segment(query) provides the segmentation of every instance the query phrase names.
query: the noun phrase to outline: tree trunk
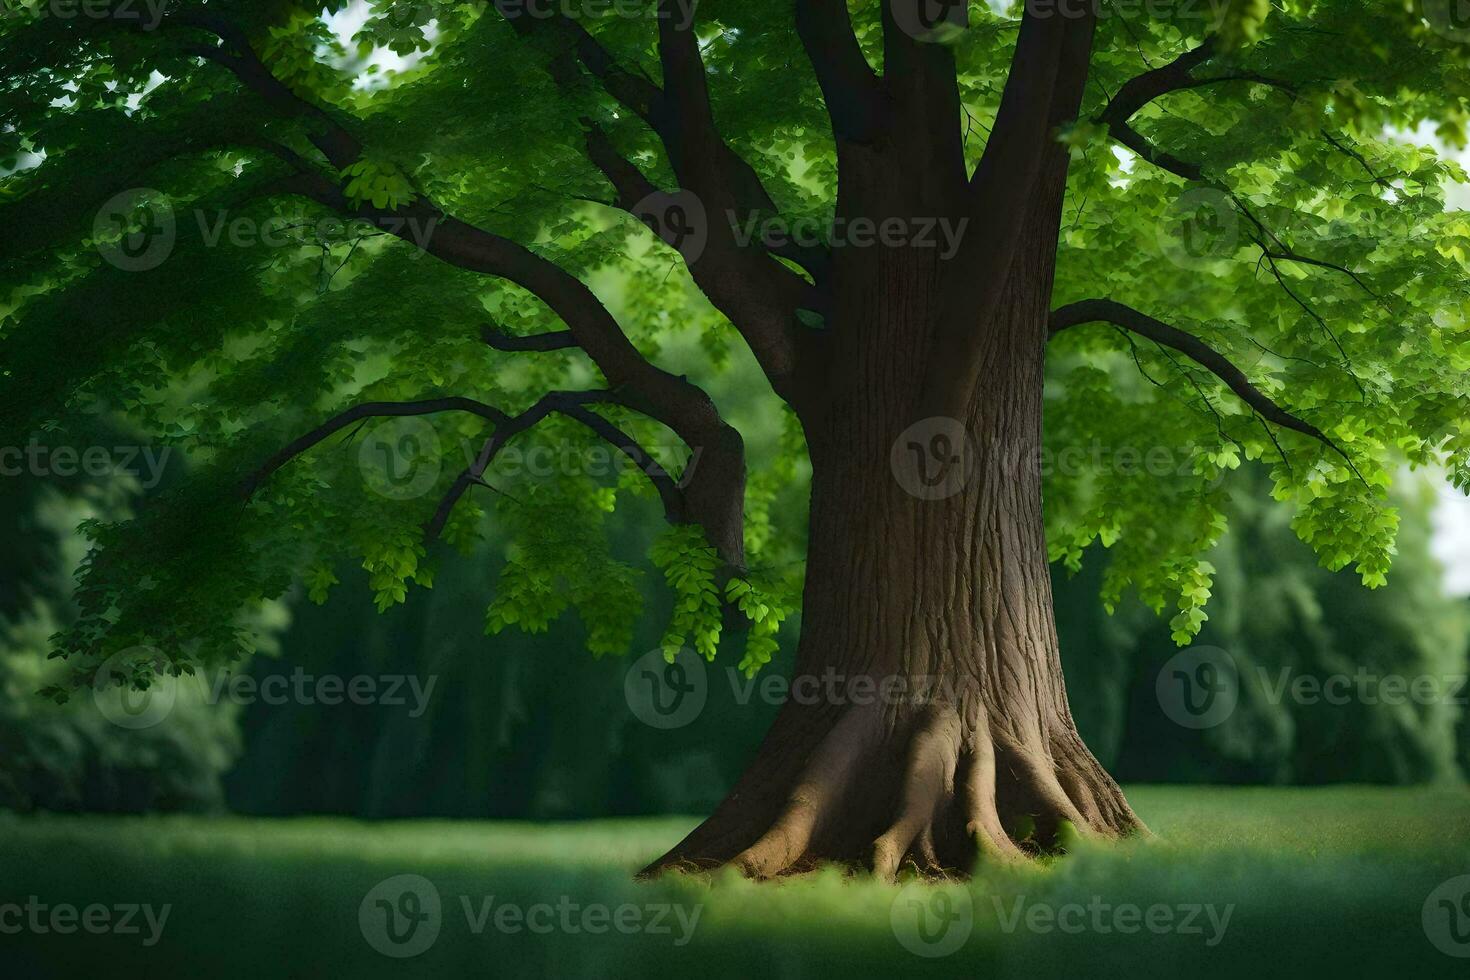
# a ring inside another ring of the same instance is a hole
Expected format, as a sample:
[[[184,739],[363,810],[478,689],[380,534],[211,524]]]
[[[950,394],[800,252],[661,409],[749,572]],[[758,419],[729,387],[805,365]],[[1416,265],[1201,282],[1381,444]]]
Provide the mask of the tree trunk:
[[[978,857],[1010,857],[1063,845],[1070,831],[1116,837],[1142,828],[1117,786],[1083,744],[1073,722],[1063,684],[1044,537],[1039,460],[1044,352],[1060,186],[1019,242],[993,322],[974,326],[983,350],[980,376],[961,418],[914,419],[930,405],[925,372],[951,271],[935,259],[899,250],[853,256],[841,269],[831,379],[820,410],[803,413],[813,470],[808,563],[797,668],[789,699],[747,771],[710,818],[647,870],[704,869],[731,863],[755,878],[801,871],[825,861],[868,866],[888,877],[907,861],[927,873],[968,872]]]
[[[1042,524],[1040,474],[1041,340],[1022,346],[1001,345],[971,406],[967,426],[935,419],[904,430],[904,405],[886,403],[878,386],[858,385],[809,437],[813,467],[810,540],[801,637],[793,692],[748,770],[709,820],[649,869],[713,867],[730,862],[756,878],[807,869],[821,861],[864,863],[889,876],[907,859],[926,872],[967,871],[979,854],[1002,856],[1055,845],[1067,821],[1081,833],[1120,835],[1140,827],[1122,794],[1077,736],[1063,685]],[[883,370],[903,374],[902,361],[890,359]]]
[[[1043,527],[1040,463],[1044,354],[1069,153],[1054,132],[1079,112],[1094,27],[1093,17],[1026,19],[985,158],[969,183],[951,95],[952,55],[940,45],[892,45],[893,77],[913,84],[885,87],[886,135],[870,143],[838,141],[838,217],[914,227],[944,217],[964,238],[955,256],[915,247],[835,248],[822,376],[807,379],[797,403],[814,468],[801,641],[791,695],[745,774],[708,820],[647,870],[704,869],[730,864],[754,878],[803,871],[825,861],[867,866],[888,878],[908,861],[927,874],[967,873],[979,858],[1008,858],[1065,845],[1071,833],[1117,836],[1143,829],[1117,786],[1083,744],[1070,714],[1061,669]]]

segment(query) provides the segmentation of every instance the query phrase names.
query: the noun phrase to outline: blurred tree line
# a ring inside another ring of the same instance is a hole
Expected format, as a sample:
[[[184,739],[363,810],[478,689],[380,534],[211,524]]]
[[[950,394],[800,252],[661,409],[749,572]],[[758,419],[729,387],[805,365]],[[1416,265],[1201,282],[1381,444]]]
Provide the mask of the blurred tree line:
[[[76,529],[81,521],[124,517],[140,489],[136,477],[127,471],[100,475],[80,472],[68,478],[0,476],[0,537],[6,542],[4,563],[0,563],[0,808],[20,810],[98,811],[209,810],[225,806],[222,777],[241,753],[238,710],[232,705],[209,705],[192,690],[182,690],[164,723],[134,730],[120,727],[99,711],[91,698],[82,697],[60,706],[37,693],[58,679],[66,665],[47,657],[50,637],[69,623],[74,611],[69,603],[74,573],[86,556],[86,540]],[[104,425],[87,432],[75,431],[59,442],[105,447],[128,443],[127,437]],[[285,626],[287,614],[277,607],[263,614],[267,637]]]
[[[431,597],[376,618],[365,589],[343,588],[322,608],[300,608],[283,646],[308,652],[307,669],[323,673],[416,671],[439,679],[428,711],[418,719],[388,705],[329,709],[294,706],[248,711],[243,721],[249,752],[225,780],[233,807],[255,813],[288,813],[304,809],[382,817],[420,814],[545,818],[703,810],[717,803],[758,742],[776,710],[724,662],[709,665],[706,708],[685,727],[660,731],[641,722],[624,701],[623,676],[638,653],[656,647],[661,611],[655,607],[631,656],[587,663],[575,624],[562,623],[543,636],[481,636],[482,611],[497,568],[492,549],[483,559],[444,569]],[[1231,532],[1212,559],[1219,571],[1210,622],[1198,642],[1227,650],[1239,668],[1239,703],[1224,724],[1197,731],[1179,727],[1161,709],[1154,685],[1161,666],[1178,652],[1165,621],[1135,603],[1106,616],[1098,599],[1099,561],[1089,561],[1080,575],[1053,574],[1069,695],[1083,736],[1120,779],[1139,782],[1296,783],[1352,782],[1409,783],[1459,779],[1470,748],[1457,705],[1301,702],[1277,692],[1282,676],[1383,675],[1450,677],[1467,673],[1467,604],[1443,595],[1440,569],[1428,551],[1430,493],[1407,498],[1400,552],[1389,587],[1369,592],[1349,573],[1328,573],[1290,530],[1288,510],[1255,492],[1236,494]],[[788,674],[798,625],[792,624],[769,671]],[[259,659],[253,669],[266,674],[280,667]]]
[[[379,616],[364,583],[346,570],[324,606],[296,601],[289,622],[282,609],[262,612],[270,642],[241,670],[262,686],[243,699],[222,696],[212,682],[183,684],[165,720],[137,731],[108,722],[88,697],[57,706],[34,694],[60,666],[45,658],[46,638],[65,622],[70,574],[83,556],[83,541],[70,530],[84,516],[125,512],[131,492],[125,481],[55,483],[0,479],[0,526],[11,545],[0,579],[0,808],[65,810],[229,809],[252,814],[343,813],[367,817],[443,816],[549,818],[703,810],[715,803],[751,753],[778,706],[721,660],[706,670],[707,705],[684,727],[662,731],[640,721],[624,699],[624,676],[637,656],[656,647],[668,600],[649,569],[650,613],[629,657],[590,660],[575,622],[561,621],[543,635],[483,635],[483,615],[502,561],[496,541],[487,542],[471,560],[446,563],[434,588]],[[1197,731],[1180,727],[1161,709],[1154,682],[1176,650],[1164,621],[1135,603],[1106,616],[1097,597],[1101,562],[1089,559],[1079,575],[1054,574],[1069,696],[1082,734],[1123,781],[1301,784],[1332,782],[1408,783],[1459,779],[1470,756],[1470,738],[1458,704],[1292,698],[1288,684],[1297,677],[1463,676],[1467,671],[1467,604],[1445,596],[1428,544],[1432,494],[1424,484],[1406,480],[1400,550],[1388,588],[1367,592],[1352,575],[1326,572],[1289,530],[1290,512],[1255,491],[1234,494],[1231,531],[1211,559],[1220,572],[1201,644],[1226,651],[1238,667],[1239,702],[1224,723]],[[410,675],[428,695],[420,704],[402,683],[391,703],[323,704],[315,697],[260,698],[268,678],[295,685],[330,677],[371,678],[378,693]],[[629,554],[656,523],[633,516],[621,530]],[[770,673],[786,675],[799,623],[791,623]]]

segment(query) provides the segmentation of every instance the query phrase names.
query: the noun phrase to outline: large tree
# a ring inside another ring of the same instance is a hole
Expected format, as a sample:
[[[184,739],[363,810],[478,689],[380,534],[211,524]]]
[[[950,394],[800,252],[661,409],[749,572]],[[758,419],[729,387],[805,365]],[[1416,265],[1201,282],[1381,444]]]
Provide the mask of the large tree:
[[[429,582],[440,540],[465,545],[492,519],[515,538],[486,626],[537,629],[572,607],[595,654],[623,649],[639,607],[633,568],[614,557],[601,530],[610,509],[655,500],[673,527],[651,549],[677,599],[665,646],[714,658],[722,631],[746,629],[745,671],[767,662],[804,558],[797,671],[826,693],[789,701],[730,797],[653,867],[732,865],[768,877],[828,859],[936,871],[1140,827],[1121,792],[1077,736],[1063,687],[1047,568],[1099,540],[1111,549],[1104,600],[1135,587],[1186,644],[1204,619],[1212,569],[1199,557],[1223,531],[1221,472],[1259,459],[1325,563],[1383,582],[1397,523],[1384,492],[1403,460],[1467,469],[1465,268],[1470,222],[1445,210],[1444,187],[1464,175],[1414,138],[1460,141],[1470,113],[1466,37],[1453,3],[1036,0],[1011,10],[929,0],[725,0],[721,3],[374,0],[351,44],[332,31],[345,0],[55,3],[12,6],[0,37],[0,139],[18,172],[4,179],[3,420],[8,434],[65,440],[69,418],[116,410],[188,452],[191,473],[125,522],[90,527],[96,545],[78,587],[82,620],[57,642],[84,684],[119,650],[130,682],[228,660],[249,644],[240,612],[302,580],[320,596],[342,559],[362,560],[384,605]],[[752,449],[709,393],[762,376],[786,425]],[[584,465],[554,465],[552,477],[502,465],[513,449],[596,444],[632,460],[612,486]],[[782,492],[806,483],[811,511],[805,528]],[[376,420],[359,452],[335,449]],[[388,50],[412,58],[395,73],[381,67]]]

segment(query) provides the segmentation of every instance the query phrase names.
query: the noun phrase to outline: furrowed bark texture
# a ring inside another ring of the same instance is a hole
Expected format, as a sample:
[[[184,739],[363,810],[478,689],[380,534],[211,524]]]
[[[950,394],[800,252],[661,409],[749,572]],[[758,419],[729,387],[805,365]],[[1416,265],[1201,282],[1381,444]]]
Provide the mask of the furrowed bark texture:
[[[945,179],[905,179],[944,168],[904,169],[919,133],[895,124],[884,141],[842,145],[839,215],[970,222],[959,254],[946,260],[939,249],[873,247],[834,250],[835,305],[819,394],[802,413],[813,467],[808,567],[794,692],[752,763],[711,818],[647,870],[701,870],[729,864],[756,878],[798,872],[830,860],[892,876],[906,863],[932,874],[969,872],[978,858],[1006,859],[1064,843],[1070,832],[1117,837],[1142,828],[1117,786],[1082,743],[1066,703],[1044,539],[1039,463],[1044,355],[1067,152],[1053,141],[1041,148],[1030,185],[1020,184],[1022,219],[999,272],[976,267],[996,254],[990,211],[974,209],[974,187]],[[1063,51],[1057,84],[1034,96],[1049,116],[1074,112],[1083,76],[1075,64],[1076,37],[1056,41]],[[933,365],[956,336],[969,338],[977,379],[959,393],[933,391],[934,381],[955,375]],[[949,495],[930,494],[922,477],[947,465],[962,467]],[[957,406],[957,417],[925,420],[936,404]],[[994,296],[973,296],[974,283],[999,280]],[[914,126],[933,126],[933,119],[915,115]]]

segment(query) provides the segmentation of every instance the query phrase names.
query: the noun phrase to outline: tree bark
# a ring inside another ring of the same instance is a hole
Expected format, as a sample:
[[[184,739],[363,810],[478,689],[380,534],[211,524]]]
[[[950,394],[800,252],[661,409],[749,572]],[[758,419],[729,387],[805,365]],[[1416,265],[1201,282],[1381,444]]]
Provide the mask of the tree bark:
[[[963,427],[927,422],[905,433],[921,358],[865,357],[867,373],[808,431],[813,473],[808,571],[794,691],[747,771],[711,818],[649,869],[704,869],[730,863],[755,878],[805,870],[824,860],[866,866],[890,877],[906,860],[929,873],[969,871],[978,856],[1015,856],[1064,843],[1067,823],[1084,834],[1123,835],[1141,826],[1120,792],[1078,737],[1063,685],[1043,531],[1039,465],[1044,307],[1010,305],[1005,342],[995,343]],[[964,474],[947,488],[926,488],[947,462]],[[949,453],[935,435],[969,441]]]
[[[935,84],[920,92],[895,70],[864,97],[882,125],[838,129],[838,218],[915,223],[943,220],[964,233],[954,255],[912,246],[833,249],[832,299],[819,375],[804,377],[800,414],[814,471],[801,638],[791,693],[752,763],[710,818],[645,872],[730,866],[758,878],[805,871],[825,861],[867,867],[888,878],[908,863],[928,874],[967,873],[978,859],[1005,859],[1065,846],[1073,835],[1119,836],[1143,829],[1118,787],[1082,743],[1067,703],[1055,626],[1043,524],[1040,458],[1044,356],[1068,159],[1056,128],[1076,117],[1086,77],[1094,19],[1033,18],[1028,12],[997,121],[974,179],[966,180],[960,148],[924,155],[959,112],[947,94],[954,75],[947,53],[885,34]]]
[[[754,878],[803,871],[827,861],[867,867],[889,877],[907,862],[927,873],[965,873],[979,857],[1008,858],[1064,846],[1070,834],[1117,836],[1143,829],[1116,784],[1081,742],[1068,705],[1061,668],[1044,536],[1040,460],[1044,351],[1066,157],[1063,149],[1049,160],[989,322],[969,326],[981,348],[979,377],[959,418],[920,418],[932,403],[925,388],[941,320],[952,308],[955,269],[918,249],[852,251],[835,268],[838,303],[822,406],[803,415],[813,469],[807,574],[794,691],[748,769],[709,819],[647,870],[704,869],[730,864]]]

